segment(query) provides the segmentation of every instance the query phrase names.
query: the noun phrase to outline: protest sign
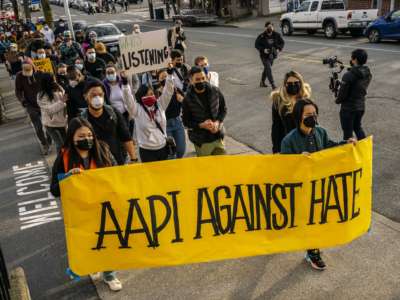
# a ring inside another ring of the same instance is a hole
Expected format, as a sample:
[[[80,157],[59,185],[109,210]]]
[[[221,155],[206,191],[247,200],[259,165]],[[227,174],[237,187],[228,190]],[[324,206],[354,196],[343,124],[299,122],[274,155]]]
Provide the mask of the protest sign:
[[[121,37],[119,41],[123,69],[129,74],[141,73],[157,69],[168,67],[169,57],[167,35],[167,31],[165,30],[160,30],[147,32],[138,34],[134,34]]]
[[[73,175],[61,181],[61,197],[63,208],[70,268],[76,273],[82,275],[99,271],[166,266],[202,262],[299,250],[330,247],[350,242],[367,231],[371,220],[372,166],[372,138],[368,138],[355,145],[346,145],[318,152],[311,155],[246,155],[192,158],[90,170],[78,175]]]
[[[40,71],[49,73],[53,74],[54,73],[52,63],[50,59],[49,58],[46,58],[42,59],[37,59],[33,60],[33,62],[37,70]]]

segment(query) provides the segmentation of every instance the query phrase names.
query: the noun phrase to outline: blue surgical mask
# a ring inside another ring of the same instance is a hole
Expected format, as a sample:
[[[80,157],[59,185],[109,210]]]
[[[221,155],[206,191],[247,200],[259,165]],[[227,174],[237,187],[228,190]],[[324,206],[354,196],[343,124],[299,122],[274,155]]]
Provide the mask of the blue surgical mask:
[[[112,82],[116,81],[117,76],[116,75],[115,73],[111,74],[106,74],[106,77],[108,81]]]
[[[207,66],[203,67],[203,68],[205,75],[207,75],[208,77],[209,71],[209,66]]]

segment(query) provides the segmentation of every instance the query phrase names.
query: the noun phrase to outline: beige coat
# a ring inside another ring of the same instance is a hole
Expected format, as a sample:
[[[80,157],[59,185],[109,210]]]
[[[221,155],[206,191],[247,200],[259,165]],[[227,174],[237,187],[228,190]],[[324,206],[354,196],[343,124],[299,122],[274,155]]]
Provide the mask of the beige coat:
[[[42,123],[44,126],[51,127],[66,127],[67,125],[66,103],[62,99],[64,95],[64,92],[54,92],[54,99],[50,100],[47,95],[41,96],[39,92],[38,97],[38,105],[40,106]]]

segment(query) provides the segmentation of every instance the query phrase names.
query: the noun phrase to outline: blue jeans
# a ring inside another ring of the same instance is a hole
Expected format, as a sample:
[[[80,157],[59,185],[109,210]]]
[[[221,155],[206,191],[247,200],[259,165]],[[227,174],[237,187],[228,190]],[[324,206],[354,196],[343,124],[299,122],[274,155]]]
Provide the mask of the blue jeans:
[[[175,117],[177,118],[168,119],[167,122],[167,135],[174,138],[176,145],[176,158],[181,158],[184,156],[186,149],[186,145],[185,130],[182,121],[180,117]]]

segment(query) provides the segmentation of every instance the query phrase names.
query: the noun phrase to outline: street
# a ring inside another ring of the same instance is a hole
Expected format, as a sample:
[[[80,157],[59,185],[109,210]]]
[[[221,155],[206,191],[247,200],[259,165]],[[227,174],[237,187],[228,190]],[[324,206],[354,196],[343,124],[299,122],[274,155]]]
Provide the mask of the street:
[[[92,285],[87,277],[77,283],[69,280],[65,274],[67,262],[62,218],[28,229],[20,230],[21,217],[20,202],[32,201],[37,195],[21,198],[16,193],[16,176],[14,166],[22,167],[29,163],[36,163],[47,168],[47,163],[39,151],[39,147],[30,124],[24,120],[23,113],[11,122],[0,127],[0,138],[2,142],[0,170],[0,187],[2,197],[1,210],[0,232],[5,253],[12,261],[10,266],[24,265],[28,278],[33,299],[253,299],[293,299],[293,294],[298,299],[353,299],[357,297],[367,299],[400,299],[399,259],[383,245],[390,245],[395,249],[399,250],[400,218],[400,177],[397,172],[400,165],[399,151],[400,99],[397,90],[400,79],[400,42],[385,42],[378,44],[369,44],[366,38],[339,37],[334,40],[327,40],[321,33],[314,36],[297,34],[285,38],[285,48],[273,67],[275,82],[280,87],[286,72],[293,70],[300,72],[312,88],[312,98],[319,106],[319,121],[328,131],[332,140],[342,140],[339,118],[339,106],[335,104],[333,95],[329,89],[329,68],[321,63],[325,57],[336,56],[348,66],[351,51],[358,48],[367,50],[369,57],[368,64],[374,77],[369,88],[366,114],[364,121],[366,133],[374,136],[374,158],[373,209],[376,214],[372,232],[356,242],[361,247],[353,252],[352,245],[326,251],[333,269],[321,276],[322,285],[318,285],[320,275],[305,269],[304,265],[299,263],[303,254],[293,253],[170,268],[138,270],[124,273],[120,278],[137,286],[130,288],[133,294],[109,294],[101,284]],[[257,152],[268,154],[272,153],[271,133],[271,101],[269,97],[271,88],[259,88],[262,64],[254,45],[255,38],[262,32],[265,19],[238,27],[221,26],[184,28],[188,38],[187,63],[192,65],[195,57],[202,54],[208,57],[211,70],[219,73],[221,90],[227,102],[228,114],[225,122],[228,136]],[[170,27],[170,22],[147,21],[148,11],[115,14],[97,14],[93,16],[71,9],[72,20],[85,19],[90,25],[110,22],[131,34],[133,23],[139,23],[143,32]],[[355,263],[358,269],[348,270],[346,266],[352,264],[351,255],[364,255],[370,260],[365,264],[360,259]],[[54,209],[56,217],[63,214],[58,200],[50,199]],[[64,15],[64,7],[52,6],[55,20]],[[372,264],[375,255],[391,257],[392,266],[386,260]],[[383,236],[384,228],[396,225],[389,234]],[[354,291],[348,288],[340,290],[349,281],[354,287]],[[373,239],[377,250],[368,247]],[[33,17],[41,15],[36,12]]]

